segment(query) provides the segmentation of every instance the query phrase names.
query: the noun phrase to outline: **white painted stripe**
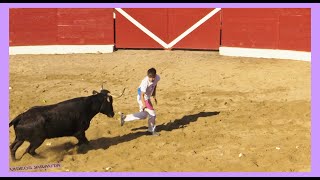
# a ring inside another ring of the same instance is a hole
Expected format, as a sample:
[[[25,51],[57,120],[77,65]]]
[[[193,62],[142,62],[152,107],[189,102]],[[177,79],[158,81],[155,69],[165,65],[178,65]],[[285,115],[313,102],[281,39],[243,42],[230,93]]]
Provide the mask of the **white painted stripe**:
[[[9,49],[9,55],[26,54],[63,54],[84,53],[110,53],[114,51],[114,46],[113,44],[111,45],[54,45],[34,46],[10,46]]]
[[[179,36],[170,43],[168,44],[168,48],[171,48],[172,47],[182,39],[192,32],[194,30],[199,27],[199,26],[205,22],[214,15],[222,9],[220,8],[216,8],[213,10],[205,16],[192,26]]]
[[[267,49],[265,49],[247,48],[231,47],[220,47],[219,50],[220,55],[230,56],[247,57],[266,58],[285,59],[292,60],[311,61],[311,52],[298,51],[290,50]]]
[[[113,17],[115,20],[116,16],[116,13],[114,11],[113,13]]]
[[[168,45],[162,40],[150,31],[137,21],[128,14],[123,10],[120,8],[115,8],[116,10],[131,22],[145,33],[161,45],[165,48],[167,48]]]

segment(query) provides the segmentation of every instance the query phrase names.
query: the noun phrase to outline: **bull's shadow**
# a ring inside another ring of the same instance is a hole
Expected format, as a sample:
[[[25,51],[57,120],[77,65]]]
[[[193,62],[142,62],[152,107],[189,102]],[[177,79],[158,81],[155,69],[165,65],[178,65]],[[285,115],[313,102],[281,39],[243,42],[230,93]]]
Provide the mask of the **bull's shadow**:
[[[141,132],[141,131],[130,133],[122,136],[110,137],[102,137],[94,140],[90,140],[88,145],[84,146],[78,148],[78,153],[84,154],[91,150],[104,149],[106,149],[113,145],[115,145],[133,140],[145,135],[147,135],[147,128],[148,127],[144,126],[142,127],[131,129],[134,131],[145,129],[145,131]],[[170,131],[181,128],[184,128],[189,124],[198,120],[199,117],[205,117],[218,115],[221,112],[201,112],[199,113],[185,116],[180,119],[176,119],[168,123],[160,124],[162,125],[157,125],[156,130],[161,133],[161,131]],[[69,148],[73,148],[70,145]]]

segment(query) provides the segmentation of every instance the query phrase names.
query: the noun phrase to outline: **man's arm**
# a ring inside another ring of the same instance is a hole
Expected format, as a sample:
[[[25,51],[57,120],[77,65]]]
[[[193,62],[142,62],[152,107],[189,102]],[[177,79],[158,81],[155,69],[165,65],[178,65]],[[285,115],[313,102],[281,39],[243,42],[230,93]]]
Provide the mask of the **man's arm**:
[[[156,91],[157,85],[156,85],[152,94],[152,98],[153,97],[156,104],[157,104],[156,93]]]
[[[156,91],[157,85],[156,85],[152,94],[153,97],[157,96],[156,95]]]

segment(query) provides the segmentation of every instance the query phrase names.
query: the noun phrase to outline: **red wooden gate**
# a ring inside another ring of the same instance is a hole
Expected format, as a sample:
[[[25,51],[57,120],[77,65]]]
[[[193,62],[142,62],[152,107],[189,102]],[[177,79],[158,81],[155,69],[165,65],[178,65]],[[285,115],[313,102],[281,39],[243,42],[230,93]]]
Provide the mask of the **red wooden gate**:
[[[116,48],[161,48],[184,49],[199,49],[218,50],[220,45],[220,9],[208,8],[204,9],[178,8],[126,8],[122,9],[116,8],[116,35],[115,44]]]

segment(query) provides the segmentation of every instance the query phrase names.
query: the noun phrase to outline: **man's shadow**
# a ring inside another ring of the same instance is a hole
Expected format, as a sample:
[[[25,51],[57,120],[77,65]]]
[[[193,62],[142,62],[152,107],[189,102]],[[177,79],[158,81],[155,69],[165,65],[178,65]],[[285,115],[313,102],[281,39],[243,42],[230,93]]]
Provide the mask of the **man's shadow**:
[[[217,115],[221,112],[201,112],[197,114],[189,115],[185,116],[180,119],[175,119],[174,121],[170,121],[169,123],[158,125],[157,124],[156,129],[158,132],[163,131],[171,131],[177,129],[186,127],[186,126],[192,122],[196,122],[199,117],[205,117]],[[147,126],[143,126],[144,127],[135,128],[131,130],[137,131],[136,130],[144,129],[147,130]]]
[[[130,133],[122,136],[108,137],[102,137],[94,140],[90,140],[88,145],[78,147],[77,153],[83,154],[86,153],[91,150],[104,149],[106,149],[113,145],[115,145],[133,140],[145,135],[148,135],[146,129],[147,131],[147,129],[146,125],[142,127],[131,129],[134,131],[145,129],[145,131],[141,132],[141,131]],[[201,112],[199,113],[185,116],[180,119],[176,119],[173,121],[159,125],[156,126],[156,128],[157,132],[166,131],[171,131],[177,129],[186,127],[189,124],[198,120],[198,118],[218,115],[221,112]],[[73,148],[74,146],[73,147],[69,145],[67,150]],[[61,149],[61,147],[54,147],[54,149]],[[67,147],[64,145],[59,145],[62,146]]]

